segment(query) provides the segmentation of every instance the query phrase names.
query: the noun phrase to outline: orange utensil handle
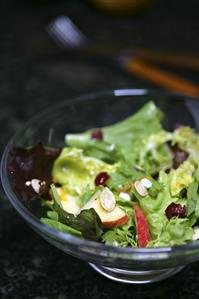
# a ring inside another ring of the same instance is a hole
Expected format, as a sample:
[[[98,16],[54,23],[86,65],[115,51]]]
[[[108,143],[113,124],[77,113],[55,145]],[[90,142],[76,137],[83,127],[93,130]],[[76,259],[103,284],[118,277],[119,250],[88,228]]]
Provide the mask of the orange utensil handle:
[[[139,48],[135,50],[134,49],[133,54],[142,59],[146,60],[150,62],[159,63],[161,64],[168,65],[176,67],[180,67],[189,69],[197,71],[199,70],[199,55],[195,54],[187,53],[178,53],[160,50],[156,50]]]
[[[158,85],[171,91],[178,92],[179,92],[183,94],[195,97],[199,97],[199,86],[188,81],[182,78],[167,71],[164,71],[157,67],[155,67],[145,62],[138,58],[127,58],[124,62],[123,60],[123,65],[124,69],[128,71],[128,72],[140,77],[148,80]]]

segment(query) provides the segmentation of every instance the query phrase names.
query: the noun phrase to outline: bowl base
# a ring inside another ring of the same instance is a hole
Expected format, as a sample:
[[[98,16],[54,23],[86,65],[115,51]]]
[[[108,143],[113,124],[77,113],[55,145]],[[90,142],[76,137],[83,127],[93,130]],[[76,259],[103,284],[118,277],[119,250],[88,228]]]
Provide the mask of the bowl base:
[[[172,276],[180,271],[185,267],[183,266],[182,266],[174,268],[170,268],[159,270],[138,271],[134,271],[115,268],[112,268],[89,263],[92,268],[102,275],[114,281],[121,282],[119,283],[136,284],[146,284],[163,280],[171,276]]]

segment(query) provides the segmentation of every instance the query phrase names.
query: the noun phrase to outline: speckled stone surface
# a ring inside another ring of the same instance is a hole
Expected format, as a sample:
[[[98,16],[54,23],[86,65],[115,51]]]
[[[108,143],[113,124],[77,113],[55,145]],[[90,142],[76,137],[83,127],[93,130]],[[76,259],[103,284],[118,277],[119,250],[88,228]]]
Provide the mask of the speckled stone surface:
[[[59,15],[68,15],[78,24],[90,39],[106,44],[107,42],[127,46],[144,47],[199,52],[198,19],[199,4],[197,0],[181,1],[157,1],[156,5],[141,16],[124,18],[104,15],[88,6],[81,1],[37,1],[21,1],[1,0],[0,5],[0,123],[1,127],[0,140],[0,148],[1,154],[6,143],[15,131],[27,120],[41,110],[56,102],[82,94],[103,89],[129,87],[152,87],[149,83],[127,74],[115,66],[104,61],[96,62],[87,58],[63,54],[53,45],[45,34],[44,27],[50,20]],[[127,286],[110,281],[100,276],[84,262],[66,255],[47,243],[27,226],[7,202],[1,191],[0,206],[0,299],[52,299],[83,298],[87,299],[124,298],[145,298],[149,299],[162,298],[199,298],[199,263],[195,263],[187,267],[180,273],[165,281],[145,286]],[[195,72],[174,70],[195,82],[199,82],[199,75]]]

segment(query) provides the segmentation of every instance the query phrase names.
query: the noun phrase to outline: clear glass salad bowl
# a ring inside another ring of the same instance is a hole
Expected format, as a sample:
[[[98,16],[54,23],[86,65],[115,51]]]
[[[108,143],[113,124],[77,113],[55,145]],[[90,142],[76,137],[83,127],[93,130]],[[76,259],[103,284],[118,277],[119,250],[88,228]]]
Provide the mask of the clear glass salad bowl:
[[[103,126],[115,123],[134,113],[149,100],[153,100],[161,109],[165,114],[164,123],[165,129],[172,130],[176,124],[186,124],[199,128],[199,102],[195,99],[179,95],[141,89],[123,89],[121,90],[113,90],[86,95],[75,99],[65,101],[48,109],[31,119],[9,142],[4,151],[1,163],[1,178],[4,190],[10,202],[26,222],[39,234],[50,243],[68,254],[76,257],[88,262],[96,271],[113,280],[126,283],[147,283],[161,280],[174,274],[181,270],[184,266],[199,259],[199,241],[195,241],[181,246],[154,248],[121,248],[112,246],[108,246],[101,243],[80,239],[69,234],[63,233],[41,223],[39,219],[34,213],[33,208],[27,209],[22,203],[14,191],[8,171],[9,154],[10,150],[13,146],[20,146],[24,147],[34,145],[40,140],[44,145],[52,147],[59,147],[64,145],[64,137],[67,132],[80,132],[90,128]]]

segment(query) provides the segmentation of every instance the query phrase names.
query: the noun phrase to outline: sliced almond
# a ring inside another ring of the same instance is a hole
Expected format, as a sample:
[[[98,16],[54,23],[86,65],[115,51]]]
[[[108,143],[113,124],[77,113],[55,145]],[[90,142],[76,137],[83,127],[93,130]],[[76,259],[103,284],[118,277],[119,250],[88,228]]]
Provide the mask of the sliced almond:
[[[144,169],[144,168],[139,165],[135,165],[134,168],[139,171],[142,171],[143,173]]]
[[[114,195],[110,189],[106,187],[105,187],[103,191],[100,193],[99,197],[100,203],[104,210],[108,212],[110,212],[115,208],[116,204],[116,200]]]
[[[199,226],[195,226],[193,229],[193,235],[192,239],[194,240],[198,240],[199,238]]]
[[[148,179],[146,178],[141,179],[140,181],[144,187],[148,189],[152,186],[152,182]]]
[[[136,181],[134,184],[135,188],[139,195],[141,195],[143,197],[147,195],[148,194],[147,190],[143,184],[142,185],[141,181]]]
[[[131,200],[131,198],[129,194],[125,192],[120,192],[119,197],[124,200],[129,201]]]
[[[31,182],[32,187],[36,193],[39,193],[40,187],[40,182],[42,182],[38,179],[32,179]]]

